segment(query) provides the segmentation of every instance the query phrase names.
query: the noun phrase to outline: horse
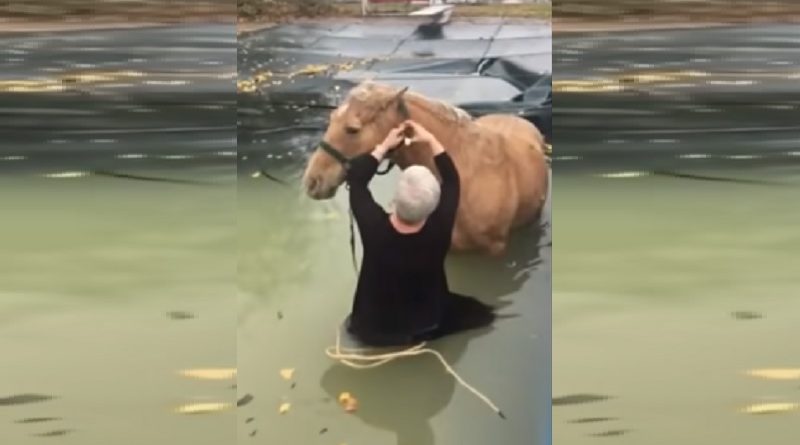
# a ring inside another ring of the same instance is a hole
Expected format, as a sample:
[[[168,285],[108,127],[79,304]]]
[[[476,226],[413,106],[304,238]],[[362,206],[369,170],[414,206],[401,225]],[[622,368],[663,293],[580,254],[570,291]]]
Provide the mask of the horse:
[[[389,131],[408,119],[412,119],[428,129],[443,145],[455,164],[461,181],[459,206],[452,235],[451,251],[460,252],[476,251],[498,256],[505,252],[512,229],[531,223],[538,219],[545,201],[548,187],[548,165],[545,152],[545,140],[536,126],[518,116],[507,114],[490,114],[475,119],[464,110],[441,101],[428,98],[420,94],[380,83],[366,81],[352,88],[342,105],[331,112],[329,124],[319,145],[309,158],[302,179],[306,194],[314,200],[331,199],[345,179],[348,159],[369,152],[387,136]],[[403,170],[412,165],[425,165],[441,180],[429,148],[420,142],[395,149],[388,158]]]

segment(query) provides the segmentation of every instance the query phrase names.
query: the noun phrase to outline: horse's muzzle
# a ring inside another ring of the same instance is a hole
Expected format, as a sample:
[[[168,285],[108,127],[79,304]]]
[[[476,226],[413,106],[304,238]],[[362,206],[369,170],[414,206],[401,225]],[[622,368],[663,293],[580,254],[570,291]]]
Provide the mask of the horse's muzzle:
[[[323,200],[332,198],[336,193],[337,187],[325,184],[325,182],[320,176],[310,176],[305,179],[304,183],[306,194],[311,198],[317,200]]]

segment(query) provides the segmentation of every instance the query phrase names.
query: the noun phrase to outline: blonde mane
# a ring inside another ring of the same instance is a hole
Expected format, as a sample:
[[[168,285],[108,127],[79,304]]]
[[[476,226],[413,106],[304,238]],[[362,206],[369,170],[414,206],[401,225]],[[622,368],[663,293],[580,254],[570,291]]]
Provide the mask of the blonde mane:
[[[384,84],[366,81],[353,88],[348,94],[345,103],[339,108],[344,111],[349,105],[349,101],[356,101],[373,107],[376,113],[384,107],[387,101],[395,97],[400,91],[400,89]],[[411,100],[416,104],[429,111],[437,117],[446,119],[448,121],[460,125],[472,122],[473,118],[467,111],[441,100],[433,99],[424,96],[418,93],[409,91],[404,96],[407,100]]]

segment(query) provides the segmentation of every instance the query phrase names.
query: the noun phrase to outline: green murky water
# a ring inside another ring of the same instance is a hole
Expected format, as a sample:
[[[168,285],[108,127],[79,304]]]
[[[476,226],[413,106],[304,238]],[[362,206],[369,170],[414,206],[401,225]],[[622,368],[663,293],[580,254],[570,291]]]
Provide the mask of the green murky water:
[[[306,199],[297,187],[285,188],[268,181],[243,175],[239,182],[240,304],[238,338],[239,396],[252,395],[254,400],[239,409],[239,443],[336,443],[382,445],[484,444],[489,443],[549,443],[550,413],[550,246],[531,229],[518,234],[516,247],[505,260],[494,261],[478,257],[451,257],[447,267],[452,289],[477,296],[490,303],[503,306],[501,313],[519,316],[498,321],[493,329],[453,336],[433,343],[465,379],[496,402],[509,418],[504,421],[452,379],[432,356],[409,358],[372,370],[354,370],[334,363],[323,354],[324,347],[334,344],[336,329],[349,311],[356,278],[349,254],[346,195],[342,189],[334,201],[316,202]],[[373,189],[379,202],[386,203],[395,176],[375,179]],[[349,392],[359,400],[359,411],[349,415],[336,402],[339,392]],[[294,385],[278,376],[281,368],[295,368]],[[282,415],[277,410],[282,403],[291,403],[290,411]]]
[[[597,178],[576,174],[556,174],[554,200],[557,252],[554,265],[553,346],[554,443],[587,444],[609,439],[619,444],[707,443],[712,444],[787,443],[797,436],[798,412],[759,416],[739,412],[750,404],[777,402],[800,403],[797,381],[762,381],[743,374],[757,368],[798,368],[800,357],[800,301],[798,297],[797,253],[800,249],[800,210],[794,203],[800,199],[800,173],[789,166],[705,172],[710,175],[769,179],[787,184],[777,187],[686,180],[648,176],[624,179]]]
[[[60,444],[229,443],[234,439],[235,412],[231,411],[198,417],[174,414],[179,405],[202,402],[234,402],[233,382],[190,380],[177,375],[177,371],[190,368],[236,367],[235,233],[234,176],[219,170],[182,173],[210,177],[219,185],[202,188],[101,178],[48,179],[25,175],[11,175],[0,178],[0,200],[3,204],[3,228],[0,238],[0,363],[0,443],[21,445],[49,440]]]

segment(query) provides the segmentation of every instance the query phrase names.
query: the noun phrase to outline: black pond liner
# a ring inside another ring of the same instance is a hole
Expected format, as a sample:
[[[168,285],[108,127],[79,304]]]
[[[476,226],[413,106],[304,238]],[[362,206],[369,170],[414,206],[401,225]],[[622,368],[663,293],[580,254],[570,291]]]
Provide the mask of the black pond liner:
[[[314,147],[327,126],[329,113],[340,104],[349,90],[367,78],[409,88],[450,102],[465,109],[476,117],[492,113],[507,113],[519,115],[536,125],[550,141],[552,134],[552,86],[549,27],[532,24],[529,29],[499,21],[479,24],[455,23],[439,28],[427,25],[413,27],[406,23],[375,22],[335,25],[287,25],[244,35],[239,46],[239,78],[247,78],[268,70],[280,83],[263,82],[255,92],[238,94],[238,143],[240,171],[257,171],[269,163],[270,171],[291,166],[294,170]],[[332,68],[314,75],[289,75],[311,65],[326,65]],[[349,69],[339,70],[343,63],[349,65]],[[498,39],[501,34],[510,37]],[[493,53],[504,54],[496,58]]]

